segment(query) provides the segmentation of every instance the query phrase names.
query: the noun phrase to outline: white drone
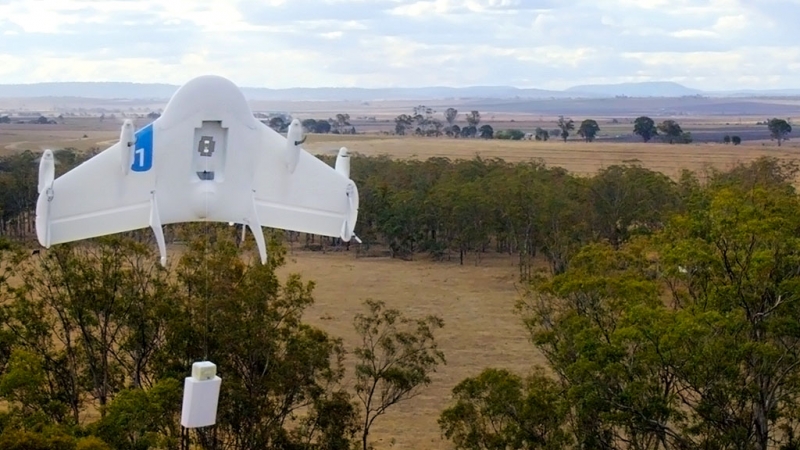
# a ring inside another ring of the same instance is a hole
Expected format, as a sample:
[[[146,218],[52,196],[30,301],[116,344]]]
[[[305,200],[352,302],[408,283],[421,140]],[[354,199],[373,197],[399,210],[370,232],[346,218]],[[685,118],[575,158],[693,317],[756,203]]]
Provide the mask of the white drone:
[[[285,138],[255,118],[242,93],[230,80],[216,76],[201,76],[190,81],[177,90],[158,119],[136,132],[131,120],[124,120],[119,142],[55,180],[52,150],[46,150],[40,162],[36,219],[36,232],[40,244],[47,248],[56,244],[151,227],[158,243],[162,265],[166,263],[166,248],[162,228],[164,224],[201,221],[239,223],[249,226],[256,240],[262,263],[266,262],[267,252],[261,227],[268,227],[359,241],[353,231],[357,221],[359,200],[357,187],[350,177],[349,154],[345,148],[340,149],[334,169],[301,148],[304,139],[301,123],[296,119],[292,121]]]

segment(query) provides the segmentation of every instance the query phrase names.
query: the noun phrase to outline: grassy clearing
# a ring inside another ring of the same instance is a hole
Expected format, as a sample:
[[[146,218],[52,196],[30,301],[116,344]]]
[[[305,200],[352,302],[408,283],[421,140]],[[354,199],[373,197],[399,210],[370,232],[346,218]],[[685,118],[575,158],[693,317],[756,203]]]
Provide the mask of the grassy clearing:
[[[353,315],[363,311],[362,302],[368,298],[380,300],[410,316],[438,315],[444,319],[445,326],[436,336],[448,363],[432,376],[433,382],[420,396],[395,406],[383,417],[378,419],[372,432],[377,448],[388,448],[394,438],[394,449],[449,449],[449,443],[442,439],[436,422],[441,411],[449,403],[451,389],[466,377],[477,375],[486,367],[503,367],[525,375],[533,364],[544,364],[542,357],[529,341],[520,317],[514,312],[514,305],[519,296],[514,258],[502,255],[487,255],[479,266],[421,260],[403,261],[386,258],[356,258],[353,252],[329,253],[297,252],[287,255],[287,265],[280,270],[280,274],[298,273],[316,283],[315,295],[316,303],[305,315],[306,321],[342,339],[349,350],[358,343],[352,324]]]

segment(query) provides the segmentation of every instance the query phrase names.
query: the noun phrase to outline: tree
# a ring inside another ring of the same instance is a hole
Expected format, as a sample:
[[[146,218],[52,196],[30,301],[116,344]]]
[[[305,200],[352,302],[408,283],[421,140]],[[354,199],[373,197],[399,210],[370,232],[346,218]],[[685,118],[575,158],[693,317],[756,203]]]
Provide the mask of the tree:
[[[119,449],[176,448],[180,438],[180,431],[178,423],[182,393],[182,383],[170,378],[165,378],[147,390],[139,388],[131,388],[121,391],[115,399],[106,409],[104,417],[96,424],[97,434],[106,442]]]
[[[452,108],[448,108],[445,112],[445,118],[448,124],[448,126],[452,128],[452,127],[455,123],[458,113],[457,109],[450,107]]]
[[[643,138],[643,142],[647,142],[651,139],[658,134],[658,129],[655,124],[653,120],[649,117],[645,116],[641,116],[635,119],[633,132]]]
[[[731,141],[734,145],[738,145],[741,144],[741,139],[739,136],[735,135],[731,137]]]
[[[301,123],[306,133],[315,133],[317,130],[317,121],[314,119],[306,119],[301,122]]]
[[[481,120],[481,117],[479,111],[475,110],[473,110],[469,113],[465,113],[465,117],[468,124],[470,126],[477,128]]]
[[[444,354],[438,349],[434,334],[435,330],[443,327],[444,323],[440,318],[433,316],[415,320],[404,317],[398,310],[386,308],[383,301],[366,300],[365,305],[369,310],[367,314],[359,313],[354,320],[354,326],[361,340],[361,345],[353,351],[356,358],[356,393],[364,408],[362,431],[362,450],[368,450],[368,437],[370,428],[376,419],[385,413],[390,406],[414,397],[420,393],[420,389],[430,383],[430,375],[440,363],[445,363]]]
[[[574,121],[570,119],[565,119],[564,116],[560,116],[557,122],[557,125],[560,130],[560,135],[564,142],[566,142],[569,136],[569,131],[575,129]]]
[[[537,370],[524,380],[504,369],[494,369],[490,368],[475,377],[462,380],[452,391],[456,403],[442,412],[438,422],[446,438],[452,441],[457,450],[486,450],[519,448],[560,450],[573,441],[565,429],[568,408],[564,400],[566,393],[561,390],[555,381]]]
[[[350,120],[350,115],[346,113],[337,113],[334,119],[329,119],[329,122],[331,122],[334,132],[338,134],[347,134],[347,127],[351,127]]]
[[[412,126],[414,119],[413,117],[407,114],[401,114],[394,119],[395,123],[395,133],[399,135],[405,135],[407,130]]]
[[[14,333],[17,347],[36,355],[49,378],[45,392],[50,400],[63,404],[69,412],[70,416],[52,416],[55,422],[77,421],[87,396],[98,403],[101,413],[128,380],[136,386],[147,385],[154,375],[149,367],[164,333],[165,323],[175,314],[174,291],[167,283],[165,271],[153,261],[152,252],[142,244],[116,236],[98,239],[95,245],[62,245],[33,260],[18,275],[23,285],[14,291],[14,298],[5,311],[5,326]]]
[[[492,139],[494,136],[494,131],[492,126],[487,124],[485,124],[480,127],[478,131],[480,135],[481,138],[486,139]]]
[[[578,135],[583,136],[586,142],[592,142],[595,138],[596,134],[600,131],[600,127],[596,121],[591,119],[586,119],[581,123],[579,128],[577,132]]]
[[[664,121],[658,125],[658,129],[662,134],[665,140],[672,144],[680,140],[684,132],[676,121],[670,119]]]
[[[223,377],[227,386],[220,394],[215,437],[223,448],[234,447],[241,450],[271,448],[315,441],[326,427],[315,426],[322,419],[314,408],[331,406],[331,399],[341,398],[344,394],[338,385],[343,376],[343,346],[340,340],[302,322],[302,314],[313,302],[314,282],[305,282],[297,275],[290,275],[282,282],[275,271],[285,263],[285,250],[275,234],[268,237],[270,259],[263,265],[256,257],[245,261],[235,243],[235,236],[224,226],[209,227],[197,225],[208,231],[201,234],[187,226],[187,234],[197,235],[179,261],[176,272],[181,302],[167,332],[168,339],[155,365],[161,378],[183,379],[194,361],[209,359],[225,370]],[[287,422],[296,416],[309,425],[290,435]],[[347,427],[332,427],[346,432]],[[212,438],[201,434],[200,439]]]
[[[325,134],[331,132],[331,124],[328,120],[320,119],[316,120],[314,119],[310,119],[315,121],[313,131],[315,133]]]
[[[521,140],[525,136],[524,132],[518,129],[510,129],[506,130],[501,130],[496,133],[494,137],[497,139],[506,140]]]
[[[288,128],[288,124],[283,116],[275,116],[268,120],[268,126],[277,132],[281,132]]]
[[[469,138],[474,137],[478,134],[478,130],[475,126],[471,125],[462,128],[461,131],[461,136],[463,137],[467,137]]]
[[[662,227],[669,216],[680,208],[680,202],[675,183],[662,173],[652,171],[637,165],[613,165],[601,171],[589,181],[589,191],[588,198],[591,212],[592,228],[596,234],[616,248],[622,245],[633,233],[649,233]]]
[[[539,127],[537,127],[535,131],[535,135],[534,136],[535,140],[540,141],[548,141],[550,136],[548,131],[543,129]]]
[[[785,136],[792,132],[792,127],[787,121],[783,119],[773,118],[768,123],[768,128],[770,132],[771,139],[777,140],[780,147],[783,140],[789,140]]]
[[[723,138],[723,143],[726,144],[726,145],[731,143],[731,136],[726,134]]]

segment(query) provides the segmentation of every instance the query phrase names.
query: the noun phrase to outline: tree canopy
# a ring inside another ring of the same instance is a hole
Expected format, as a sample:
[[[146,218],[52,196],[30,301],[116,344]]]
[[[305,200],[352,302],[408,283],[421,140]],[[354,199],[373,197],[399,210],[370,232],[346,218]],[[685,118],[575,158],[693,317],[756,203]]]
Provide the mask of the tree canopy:
[[[782,141],[787,139],[786,135],[787,136],[792,130],[791,124],[787,121],[783,119],[774,118],[769,120],[767,124],[772,139],[777,140],[778,146],[781,146]]]
[[[650,117],[644,116],[640,116],[634,120],[634,126],[633,130],[634,134],[639,135],[644,142],[648,142],[655,136],[658,134],[658,128],[655,123]]]
[[[592,142],[595,138],[597,134],[600,130],[598,123],[592,119],[587,119],[582,121],[577,131],[577,134],[583,137],[586,142]]]

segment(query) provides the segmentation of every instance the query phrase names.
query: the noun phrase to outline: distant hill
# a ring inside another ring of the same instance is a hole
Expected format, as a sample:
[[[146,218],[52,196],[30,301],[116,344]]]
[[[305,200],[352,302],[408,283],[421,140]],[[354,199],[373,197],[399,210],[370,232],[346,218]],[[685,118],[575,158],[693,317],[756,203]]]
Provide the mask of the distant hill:
[[[672,82],[639,82],[637,83],[627,83],[592,85],[582,85],[569,88],[566,92],[582,93],[608,97],[617,96],[640,97],[680,97],[685,96],[704,95],[703,91],[686,87],[680,84]]]
[[[396,88],[339,88],[333,87],[276,89],[252,87],[243,87],[242,91],[249,100],[259,101],[353,101],[364,102],[386,100],[467,99],[591,99],[623,96],[628,97],[681,97],[702,95],[716,97],[791,96],[800,96],[800,89],[705,92],[672,82],[642,82],[575,86],[562,91],[501,86],[444,87],[440,86]],[[164,101],[170,98],[179,86],[170,84],[117,82],[51,82],[24,84],[0,84],[0,98],[65,97],[77,98],[155,100]]]
[[[271,89],[267,88],[242,87],[242,91],[249,100],[320,101],[362,101],[432,99],[467,98],[563,98],[576,97],[573,93],[535,89],[525,89],[503,86],[479,86],[458,88],[433,86],[414,88],[340,88],[336,87]],[[178,89],[179,85],[120,82],[57,82],[50,83],[14,84],[0,85],[0,98],[61,97],[75,97],[112,99],[167,100]]]

